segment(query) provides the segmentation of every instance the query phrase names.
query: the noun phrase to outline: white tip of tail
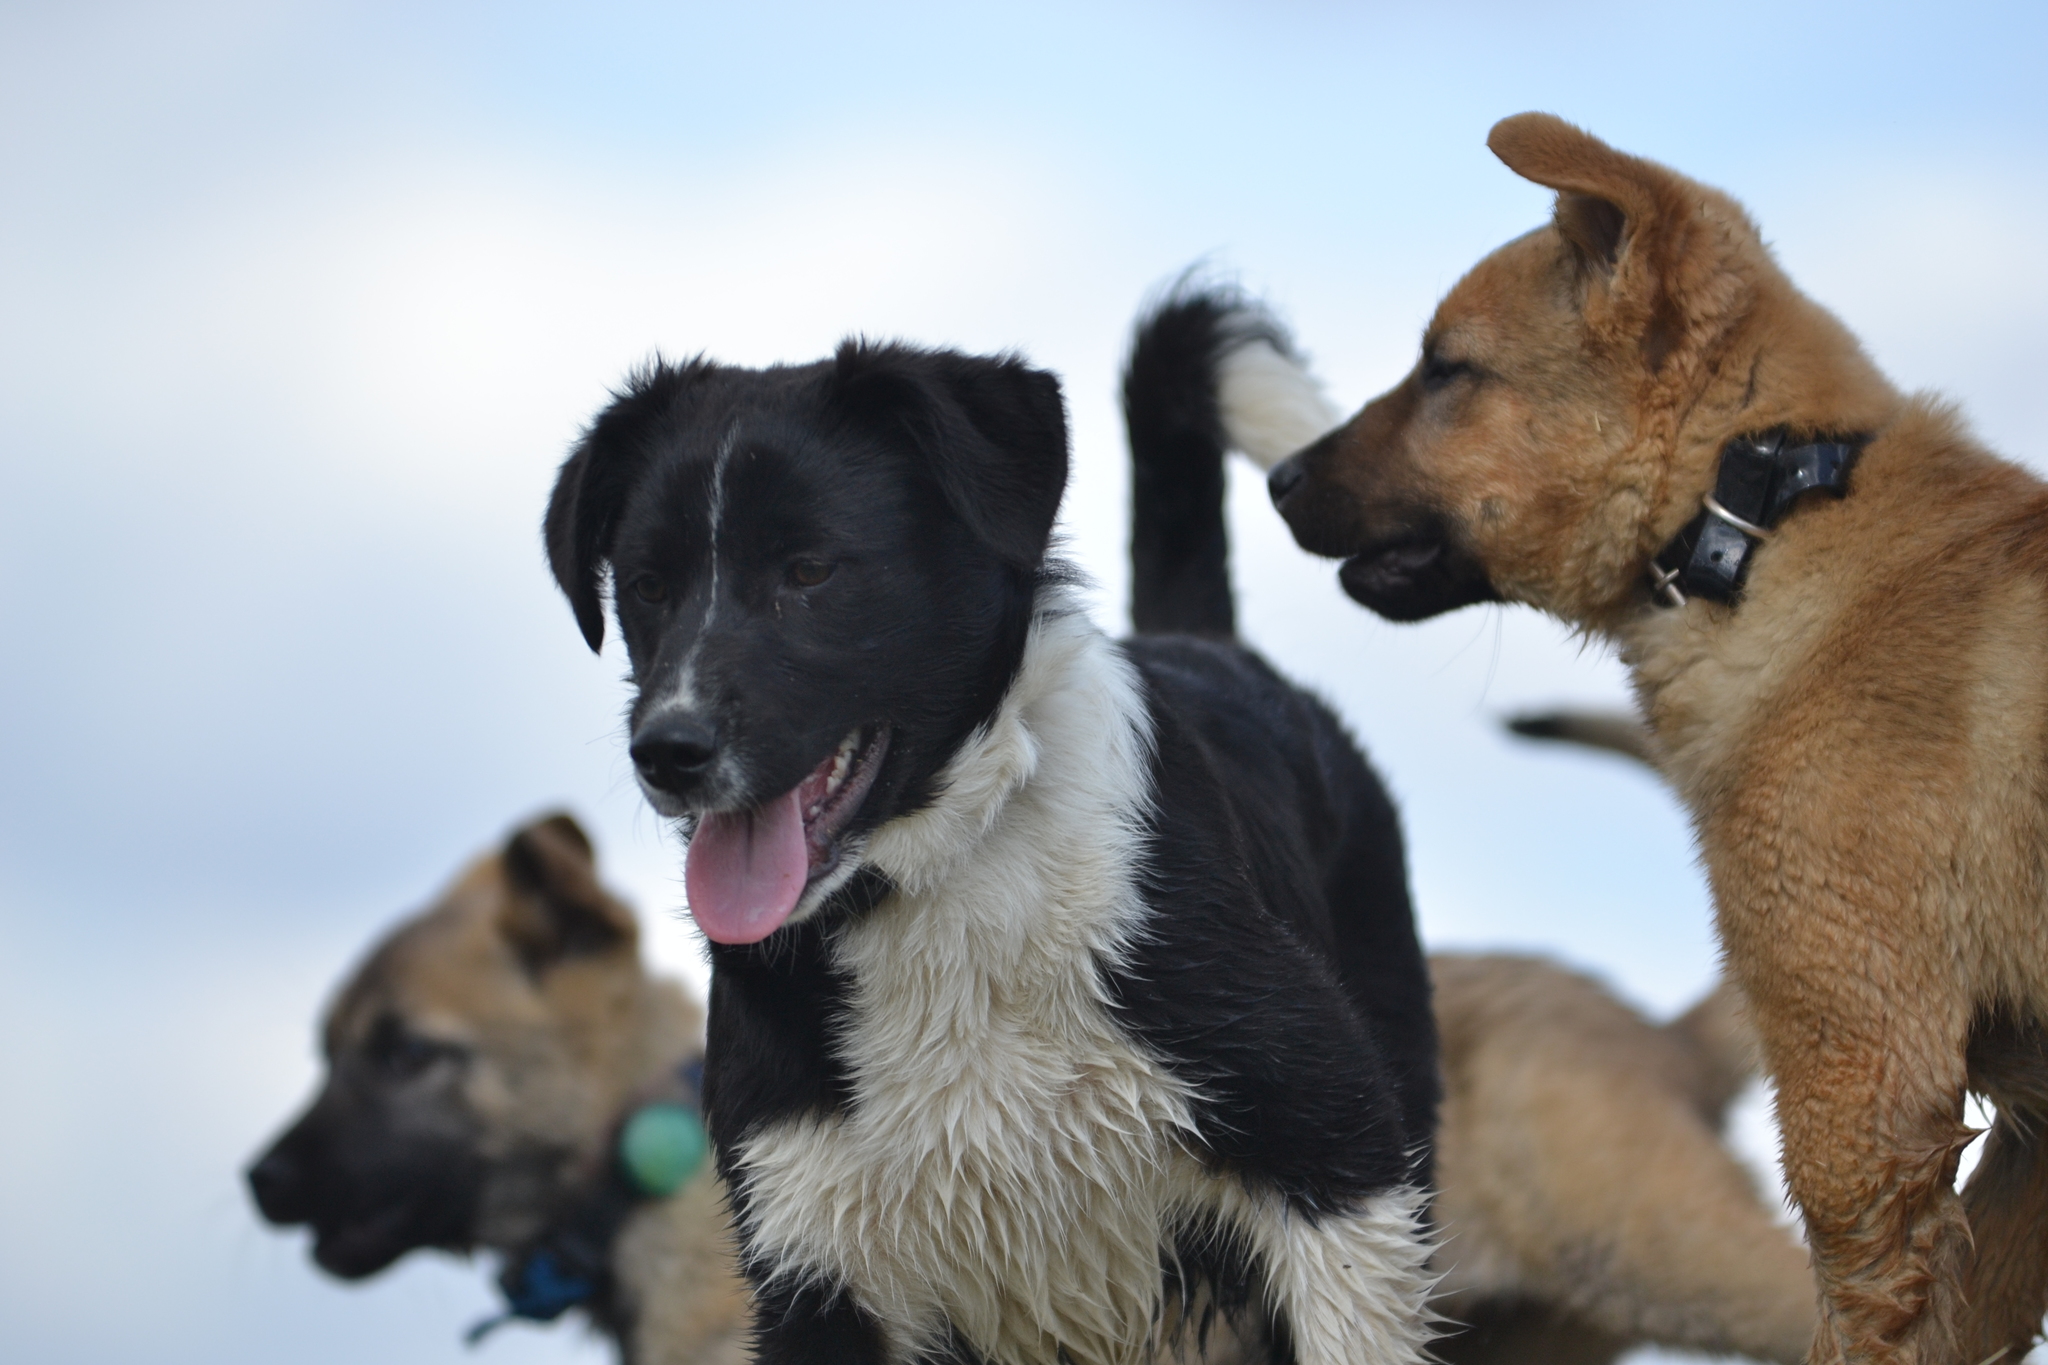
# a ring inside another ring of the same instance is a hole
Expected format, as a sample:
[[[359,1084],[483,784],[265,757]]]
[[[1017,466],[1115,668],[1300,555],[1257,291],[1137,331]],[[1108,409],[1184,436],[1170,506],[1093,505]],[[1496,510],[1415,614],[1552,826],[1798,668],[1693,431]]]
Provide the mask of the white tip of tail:
[[[1319,380],[1265,339],[1252,339],[1228,352],[1217,367],[1218,403],[1230,443],[1265,471],[1340,424],[1341,416],[1324,394]]]

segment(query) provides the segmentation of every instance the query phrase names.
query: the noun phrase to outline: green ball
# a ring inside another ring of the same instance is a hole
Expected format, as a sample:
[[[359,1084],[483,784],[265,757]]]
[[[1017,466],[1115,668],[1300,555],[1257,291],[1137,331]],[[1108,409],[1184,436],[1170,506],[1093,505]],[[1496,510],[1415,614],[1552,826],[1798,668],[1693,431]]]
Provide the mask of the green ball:
[[[690,1109],[673,1103],[653,1103],[640,1108],[625,1124],[619,1138],[619,1157],[626,1174],[638,1190],[651,1198],[672,1194],[700,1167],[708,1152],[709,1142],[700,1118]]]

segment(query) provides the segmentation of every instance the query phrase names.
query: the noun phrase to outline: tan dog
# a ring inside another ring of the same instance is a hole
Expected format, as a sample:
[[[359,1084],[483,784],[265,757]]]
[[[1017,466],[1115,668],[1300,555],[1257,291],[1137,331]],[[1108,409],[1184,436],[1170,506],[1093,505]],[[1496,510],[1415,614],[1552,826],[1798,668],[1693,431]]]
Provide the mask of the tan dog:
[[[2048,1108],[2048,919],[2044,914],[2044,742],[2048,742],[2048,504],[2042,483],[1975,444],[1951,409],[1894,390],[1837,320],[1792,287],[1734,200],[1541,114],[1501,122],[1488,143],[1511,169],[1558,192],[1554,222],[1497,250],[1451,290],[1426,331],[1416,370],[1345,425],[1274,471],[1274,496],[1304,547],[1348,558],[1340,577],[1354,597],[1399,620],[1493,598],[1529,603],[1618,643],[1653,729],[1662,767],[1691,810],[1711,877],[1727,960],[1751,1003],[1778,1094],[1788,1182],[1805,1215],[1824,1301],[1816,1358],[1974,1363],[2027,1350],[2048,1307],[2048,1171],[2039,1119]],[[1840,494],[1844,453],[1857,452],[1844,496],[1770,497],[1765,539],[1716,511],[1757,467],[1781,494],[1812,482]],[[1966,1087],[1988,1093],[2001,1114],[1967,1195],[1953,1191]]]
[[[1723,986],[1668,1026],[1655,1027],[1594,981],[1536,958],[1438,954],[1431,958],[1446,1084],[1439,1145],[1440,1311],[1469,1327],[1435,1346],[1450,1365],[1600,1365],[1641,1344],[1798,1362],[1813,1333],[1813,1287],[1805,1253],[1773,1219],[1744,1169],[1719,1140],[1725,1108],[1752,1073],[1750,1043],[1736,993]]]
[[[438,902],[382,938],[336,996],[322,1028],[329,1073],[314,1103],[248,1172],[252,1191],[271,1222],[312,1226],[318,1264],[344,1279],[372,1275],[415,1247],[490,1248],[518,1261],[538,1246],[566,1245],[602,1263],[584,1310],[616,1341],[629,1365],[718,1365],[743,1359],[744,1290],[733,1268],[721,1196],[708,1159],[673,1196],[647,1199],[622,1183],[613,1153],[622,1118],[645,1101],[675,1094],[678,1068],[701,1055],[701,1014],[679,988],[644,971],[632,912],[599,884],[589,841],[572,820],[559,814],[520,829],[504,847],[474,862]]]

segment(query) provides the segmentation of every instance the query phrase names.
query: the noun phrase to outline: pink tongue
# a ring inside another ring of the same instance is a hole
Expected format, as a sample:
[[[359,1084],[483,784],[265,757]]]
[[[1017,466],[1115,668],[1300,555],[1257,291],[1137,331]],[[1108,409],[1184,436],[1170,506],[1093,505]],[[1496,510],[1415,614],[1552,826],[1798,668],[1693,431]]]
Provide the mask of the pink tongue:
[[[726,944],[757,943],[775,931],[795,908],[808,879],[809,860],[797,788],[752,813],[706,815],[701,819],[685,855],[685,891],[690,911],[709,940]]]

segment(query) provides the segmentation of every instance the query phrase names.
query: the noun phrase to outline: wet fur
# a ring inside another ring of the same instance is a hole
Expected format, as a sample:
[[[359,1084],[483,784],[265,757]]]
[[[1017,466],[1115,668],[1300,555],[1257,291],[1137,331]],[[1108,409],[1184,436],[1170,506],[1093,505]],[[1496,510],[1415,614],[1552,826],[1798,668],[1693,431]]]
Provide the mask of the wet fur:
[[[1484,259],[1440,304],[1413,374],[1274,474],[1283,512],[1306,547],[1348,557],[1345,586],[1388,615],[1426,615],[1459,603],[1387,553],[1405,537],[1430,539],[1470,592],[1533,604],[1618,645],[1669,776],[1693,814],[1730,969],[1750,1001],[1777,1092],[1788,1183],[1805,1216],[1823,1297],[1815,1360],[1961,1362],[2026,1352],[2048,1307],[2048,1050],[2048,917],[2040,851],[2048,837],[2048,488],[1980,446],[1948,404],[1895,390],[1836,319],[1795,290],[1731,198],[1540,114],[1497,125],[1489,144],[1513,170],[1558,192],[1555,220]],[[1655,608],[1643,581],[1649,557],[1697,512],[1728,438],[1780,427],[1799,435],[1867,437],[1845,501],[1802,503],[1756,552],[1742,604]],[[1990,1095],[2001,1118],[1969,1191],[1953,1190],[1966,1088]]]
[[[1756,1068],[1755,1044],[1732,986],[1724,983],[1680,1019],[1658,1029],[1589,979],[1538,959],[1441,955],[1432,959],[1445,1088],[1436,1216],[1444,1241],[1434,1265],[1446,1274],[1438,1304],[1453,1326],[1431,1349],[1453,1365],[1523,1362],[1598,1365],[1642,1343],[1795,1362],[1813,1333],[1813,1284],[1802,1252],[1775,1220],[1719,1137],[1725,1106]],[[1203,442],[1240,449],[1265,468],[1340,424],[1278,320],[1239,290],[1184,277],[1142,319],[1124,387],[1134,461],[1133,616],[1137,622],[1228,635],[1232,621],[1220,505],[1206,523],[1187,516],[1189,483],[1149,475],[1148,465]],[[1633,714],[1555,712],[1516,723],[1522,732],[1615,750],[1654,766],[1653,741]]]
[[[887,727],[888,755],[827,880],[814,881],[788,922],[758,945],[715,945],[706,1100],[756,1297],[762,1360],[1135,1361],[1157,1348],[1170,1288],[1202,1295],[1283,1361],[1416,1360],[1428,1335],[1422,1211],[1435,1098],[1434,1033],[1391,806],[1333,717],[1234,646],[1189,640],[1108,641],[1079,615],[1045,545],[1066,470],[1063,412],[1052,380],[1009,359],[852,344],[824,364],[766,371],[660,365],[634,380],[565,465],[547,520],[555,571],[595,644],[607,571],[634,670],[634,734],[683,722],[717,741],[702,778],[643,777],[668,813],[750,809],[787,791],[854,727]],[[790,554],[833,565],[828,575],[785,573]]]

